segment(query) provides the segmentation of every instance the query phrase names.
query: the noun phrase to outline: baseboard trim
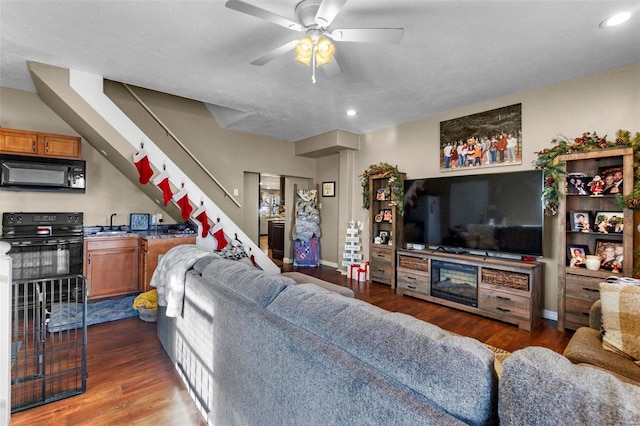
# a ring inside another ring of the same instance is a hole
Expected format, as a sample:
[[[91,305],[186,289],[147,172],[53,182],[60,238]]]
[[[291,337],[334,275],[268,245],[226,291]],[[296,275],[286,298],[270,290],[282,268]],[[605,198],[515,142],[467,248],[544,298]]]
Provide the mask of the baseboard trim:
[[[554,311],[546,310],[547,309],[543,310],[543,318],[555,321],[559,320],[558,319],[558,313]]]

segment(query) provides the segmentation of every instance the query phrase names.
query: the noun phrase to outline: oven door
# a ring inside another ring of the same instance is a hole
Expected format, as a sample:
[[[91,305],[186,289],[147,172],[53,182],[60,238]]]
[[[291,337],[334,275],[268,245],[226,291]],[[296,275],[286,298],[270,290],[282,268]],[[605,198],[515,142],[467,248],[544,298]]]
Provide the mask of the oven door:
[[[5,240],[10,243],[11,248],[7,254],[12,258],[12,276],[14,280],[38,278],[46,278],[71,274],[82,274],[83,246],[82,237],[72,238],[65,238]]]

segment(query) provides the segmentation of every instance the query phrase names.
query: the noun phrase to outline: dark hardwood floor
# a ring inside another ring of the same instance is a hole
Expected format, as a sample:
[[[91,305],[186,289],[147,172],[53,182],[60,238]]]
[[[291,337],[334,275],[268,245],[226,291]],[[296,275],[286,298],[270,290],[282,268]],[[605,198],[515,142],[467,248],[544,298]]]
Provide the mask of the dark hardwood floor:
[[[87,368],[89,373],[86,392],[80,395],[13,414],[9,425],[125,425],[182,426],[206,424],[189,397],[181,381],[156,337],[155,323],[146,323],[134,317],[122,320],[94,325],[88,328]],[[412,298],[395,295],[389,286],[373,283],[359,283],[348,279],[333,268],[326,267],[310,268],[296,268],[285,264],[281,267],[285,271],[296,270],[354,290],[356,297],[390,311],[402,312],[437,325],[449,331],[475,338],[485,343],[511,352],[527,346],[543,346],[562,353],[570,338],[572,333],[558,332],[551,321],[546,321],[531,332],[522,331],[514,326]]]

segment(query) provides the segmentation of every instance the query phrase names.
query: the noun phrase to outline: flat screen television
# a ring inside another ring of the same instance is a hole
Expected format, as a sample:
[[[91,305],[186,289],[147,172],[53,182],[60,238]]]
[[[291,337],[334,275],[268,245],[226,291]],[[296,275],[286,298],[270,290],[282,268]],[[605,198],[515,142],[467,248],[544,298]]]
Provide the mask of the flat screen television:
[[[471,175],[405,180],[403,242],[406,248],[414,244],[421,244],[430,249],[441,249],[451,252],[465,252],[494,255],[500,253],[522,256],[543,257],[543,225],[544,217],[542,200],[543,182],[543,170],[531,170],[505,173]]]

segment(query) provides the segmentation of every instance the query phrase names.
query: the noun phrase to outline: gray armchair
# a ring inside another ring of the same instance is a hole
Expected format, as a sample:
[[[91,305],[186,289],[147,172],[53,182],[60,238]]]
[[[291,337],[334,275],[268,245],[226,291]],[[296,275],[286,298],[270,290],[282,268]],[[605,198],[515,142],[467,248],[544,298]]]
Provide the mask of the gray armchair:
[[[566,347],[563,355],[575,364],[583,363],[595,366],[616,374],[621,380],[638,385],[640,385],[640,366],[636,365],[632,360],[619,354],[603,349],[601,335],[601,303],[599,299],[593,305],[590,310],[589,321],[589,327],[582,327],[577,330]]]

